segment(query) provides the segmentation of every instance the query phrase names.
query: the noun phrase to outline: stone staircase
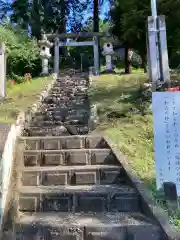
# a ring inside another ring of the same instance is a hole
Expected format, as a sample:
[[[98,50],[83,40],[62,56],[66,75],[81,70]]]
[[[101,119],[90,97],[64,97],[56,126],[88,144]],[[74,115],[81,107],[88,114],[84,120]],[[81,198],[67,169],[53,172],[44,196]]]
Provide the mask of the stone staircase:
[[[73,75],[67,76],[60,76],[51,91],[49,95],[44,101],[40,110],[27,128],[19,143],[23,148],[22,156],[18,161],[18,173],[16,195],[13,206],[17,209],[11,239],[52,240],[60,239],[67,240],[160,240],[166,239],[162,233],[160,227],[151,219],[144,214],[141,208],[141,198],[137,192],[130,183],[119,161],[106,142],[101,136],[90,133],[88,128],[89,110],[89,105],[87,95],[87,82],[83,76]]]
[[[31,136],[56,136],[65,135],[87,134],[89,130],[88,128],[90,109],[89,100],[87,95],[88,83],[88,76],[84,74],[76,74],[74,75],[70,73],[69,77],[63,73],[55,83],[52,90],[50,92],[49,96],[45,98],[43,102],[41,107],[34,117],[27,129],[25,129],[26,135]]]

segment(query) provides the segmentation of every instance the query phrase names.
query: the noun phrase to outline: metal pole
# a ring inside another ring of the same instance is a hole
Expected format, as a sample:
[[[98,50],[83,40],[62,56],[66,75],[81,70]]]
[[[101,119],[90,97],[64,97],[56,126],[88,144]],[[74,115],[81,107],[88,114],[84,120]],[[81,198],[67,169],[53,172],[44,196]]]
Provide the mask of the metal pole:
[[[157,7],[156,0],[151,0],[151,5],[152,17],[156,19],[157,17]]]

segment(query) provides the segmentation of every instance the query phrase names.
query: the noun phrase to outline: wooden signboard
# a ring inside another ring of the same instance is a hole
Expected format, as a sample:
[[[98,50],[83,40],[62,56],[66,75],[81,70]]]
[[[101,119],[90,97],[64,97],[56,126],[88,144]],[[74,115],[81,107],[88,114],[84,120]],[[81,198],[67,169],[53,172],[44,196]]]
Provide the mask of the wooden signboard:
[[[161,189],[163,182],[173,182],[176,184],[178,197],[180,194],[180,92],[152,92],[152,108],[153,112],[154,132],[155,159],[156,175],[157,189]]]

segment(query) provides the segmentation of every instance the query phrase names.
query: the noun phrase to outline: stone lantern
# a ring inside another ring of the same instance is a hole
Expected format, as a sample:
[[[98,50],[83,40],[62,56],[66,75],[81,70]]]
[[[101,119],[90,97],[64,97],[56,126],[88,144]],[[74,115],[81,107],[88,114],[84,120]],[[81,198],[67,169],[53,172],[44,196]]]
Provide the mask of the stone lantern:
[[[113,45],[110,43],[105,43],[103,48],[103,52],[102,52],[106,59],[106,72],[110,72],[109,73],[113,72],[112,61],[112,57],[114,54],[115,53],[113,49]]]
[[[46,35],[44,33],[42,38],[43,39],[39,41],[40,49],[40,56],[42,60],[42,75],[48,75],[49,73],[49,60],[51,56],[50,51],[50,49],[53,45],[53,43],[49,42],[47,39]]]

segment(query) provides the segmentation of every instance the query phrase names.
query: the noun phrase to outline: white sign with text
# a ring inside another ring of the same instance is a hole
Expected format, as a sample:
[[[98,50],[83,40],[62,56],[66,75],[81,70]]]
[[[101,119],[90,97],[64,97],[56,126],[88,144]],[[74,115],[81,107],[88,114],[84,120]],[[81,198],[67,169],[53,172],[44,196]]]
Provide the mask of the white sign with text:
[[[168,181],[173,182],[176,184],[178,196],[180,196],[180,92],[153,92],[152,95],[152,108],[153,112],[154,132],[155,157],[156,177],[157,189],[161,188],[163,183]]]

